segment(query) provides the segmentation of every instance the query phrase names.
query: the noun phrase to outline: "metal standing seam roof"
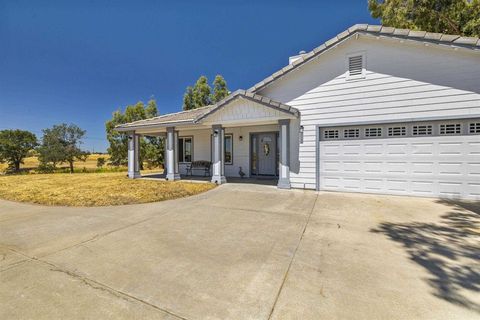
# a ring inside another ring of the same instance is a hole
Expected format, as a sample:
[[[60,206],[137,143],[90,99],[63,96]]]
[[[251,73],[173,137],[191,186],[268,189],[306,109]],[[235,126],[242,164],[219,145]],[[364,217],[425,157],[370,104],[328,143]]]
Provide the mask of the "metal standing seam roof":
[[[297,109],[263,96],[244,90],[237,90],[216,104],[195,109],[162,115],[157,117],[136,121],[116,126],[115,128],[120,131],[127,131],[128,129],[132,129],[156,125],[179,124],[183,123],[188,124],[188,123],[193,124],[198,123],[203,119],[214,113],[238,98],[241,98],[256,102],[266,106],[292,115],[298,117],[300,114]]]
[[[247,91],[251,92],[255,92],[265,87],[281,77],[323,53],[328,49],[333,47],[342,41],[356,34],[368,34],[376,36],[385,36],[395,38],[412,40],[437,44],[448,45],[455,47],[461,47],[476,50],[480,50],[480,40],[476,37],[463,37],[459,35],[451,35],[439,33],[434,33],[423,31],[396,28],[379,25],[357,24],[344,31],[311,51],[302,55],[295,61],[256,84]]]

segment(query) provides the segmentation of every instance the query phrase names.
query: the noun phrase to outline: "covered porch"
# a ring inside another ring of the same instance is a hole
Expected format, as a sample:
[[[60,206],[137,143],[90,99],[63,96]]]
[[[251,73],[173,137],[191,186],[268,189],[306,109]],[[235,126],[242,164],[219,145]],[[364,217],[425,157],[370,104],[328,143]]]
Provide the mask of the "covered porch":
[[[259,178],[255,177],[251,178],[231,177],[227,176],[228,183],[243,184],[250,184],[272,186],[277,186],[278,181],[277,177],[273,178],[267,177],[261,177]],[[188,175],[181,175],[181,181],[185,182],[194,183],[211,183],[211,176],[204,176],[196,175],[192,176]],[[165,173],[148,173],[141,175],[141,179],[152,180],[166,180]]]
[[[165,138],[165,171],[163,175],[156,175],[149,178],[160,178],[172,181],[183,179],[198,181],[210,181],[217,184],[222,184],[228,181],[245,181],[263,183],[274,183],[280,188],[290,188],[290,156],[292,144],[292,126],[298,126],[299,113],[296,109],[249,92],[237,91],[222,101],[214,105],[134,122],[117,127],[118,131],[127,132],[129,136],[128,165],[130,178],[140,178],[138,158],[139,150],[139,139],[142,135],[149,136],[159,136]]]

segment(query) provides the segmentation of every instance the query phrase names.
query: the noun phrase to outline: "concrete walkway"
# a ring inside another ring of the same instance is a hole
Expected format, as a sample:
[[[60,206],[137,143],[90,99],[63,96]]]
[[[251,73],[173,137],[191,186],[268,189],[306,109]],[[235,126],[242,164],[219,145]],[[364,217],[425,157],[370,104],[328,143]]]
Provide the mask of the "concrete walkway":
[[[47,207],[0,201],[0,319],[328,319],[477,319],[480,315],[480,235],[478,206],[468,203],[397,197],[278,190],[270,186],[228,184],[201,195],[167,202],[130,206],[94,208]]]

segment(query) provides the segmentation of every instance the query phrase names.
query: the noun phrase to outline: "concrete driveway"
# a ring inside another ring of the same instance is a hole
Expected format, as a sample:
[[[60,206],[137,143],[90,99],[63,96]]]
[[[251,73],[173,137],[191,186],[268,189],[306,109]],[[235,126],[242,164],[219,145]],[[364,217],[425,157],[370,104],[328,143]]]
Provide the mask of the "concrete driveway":
[[[0,202],[0,319],[346,319],[478,319],[480,315],[480,207],[474,204],[426,199],[303,191],[278,190],[272,187],[241,184],[228,184],[201,195],[167,202],[130,206],[98,208],[60,208]]]

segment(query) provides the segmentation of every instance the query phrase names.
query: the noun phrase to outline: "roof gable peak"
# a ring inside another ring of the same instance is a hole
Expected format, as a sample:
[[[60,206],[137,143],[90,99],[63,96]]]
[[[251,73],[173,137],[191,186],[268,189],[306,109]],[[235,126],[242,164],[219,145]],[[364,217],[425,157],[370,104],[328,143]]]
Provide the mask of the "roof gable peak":
[[[475,50],[480,50],[480,39],[476,37],[465,37],[458,35],[453,35],[415,30],[390,27],[381,25],[356,24],[335,36],[309,52],[303,54],[297,59],[293,63],[289,64],[253,86],[247,91],[254,93],[259,91],[283,76],[320,55],[327,50],[335,46],[341,42],[357,34],[368,34],[372,35],[396,38],[400,38],[437,44],[449,45],[453,47],[460,47]]]

